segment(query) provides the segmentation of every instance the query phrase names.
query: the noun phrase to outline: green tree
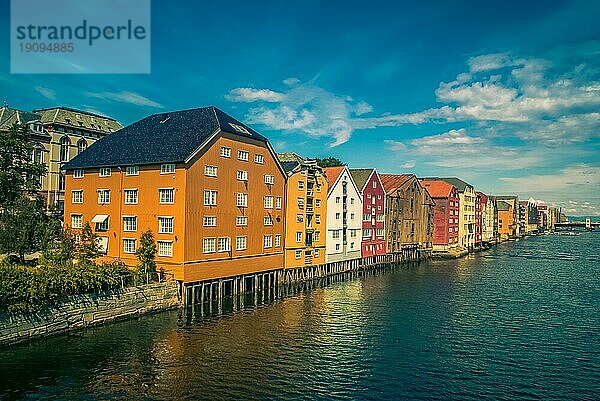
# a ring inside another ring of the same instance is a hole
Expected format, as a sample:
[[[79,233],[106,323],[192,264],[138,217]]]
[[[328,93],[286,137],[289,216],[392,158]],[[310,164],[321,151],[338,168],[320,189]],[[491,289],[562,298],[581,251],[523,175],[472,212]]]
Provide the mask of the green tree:
[[[72,264],[77,248],[77,242],[75,236],[70,227],[66,227],[63,229],[59,220],[50,218],[46,226],[43,242],[43,258],[39,263],[50,265],[59,265]]]
[[[98,237],[92,230],[90,225],[87,221],[81,230],[80,237],[75,247],[75,251],[74,255],[79,263],[88,262],[93,262],[99,255],[99,248]]]
[[[331,167],[343,166],[347,165],[340,160],[340,159],[333,157],[328,157],[324,158],[316,158],[317,164],[321,167]]]
[[[144,275],[152,274],[156,272],[156,264],[155,260],[157,253],[157,248],[152,231],[148,230],[143,232],[140,238],[140,245],[136,251],[136,255],[139,261],[138,270],[139,273],[144,273]]]
[[[5,209],[0,216],[0,252],[5,253],[14,253],[18,255],[21,262],[25,263],[25,255],[35,252],[40,250],[46,229],[46,225],[48,218],[45,212],[43,201],[40,199],[33,199],[22,196],[13,201],[12,205]]]
[[[0,132],[0,209],[5,210],[17,201],[24,193],[30,195],[35,195],[40,186],[39,176],[40,177],[46,174],[46,166],[41,163],[37,163],[33,161],[32,156],[33,145],[31,141],[31,133],[27,125],[15,124],[8,130]]]

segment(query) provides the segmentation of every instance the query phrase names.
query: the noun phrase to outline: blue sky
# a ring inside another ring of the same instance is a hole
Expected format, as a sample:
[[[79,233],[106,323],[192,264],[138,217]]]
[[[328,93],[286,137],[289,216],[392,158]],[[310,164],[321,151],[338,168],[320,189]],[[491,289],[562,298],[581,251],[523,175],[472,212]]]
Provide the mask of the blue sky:
[[[600,1],[576,1],[428,2],[424,5],[398,2],[316,1],[203,2],[152,1],[152,74],[10,75],[8,1],[1,0],[6,6],[1,18],[0,95],[13,107],[25,109],[64,105],[111,115],[126,125],[152,113],[214,104],[268,136],[278,151],[294,151],[306,156],[337,156],[353,167],[375,167],[381,172],[414,173],[420,176],[459,176],[490,194],[513,193],[562,206],[570,214],[600,216]]]

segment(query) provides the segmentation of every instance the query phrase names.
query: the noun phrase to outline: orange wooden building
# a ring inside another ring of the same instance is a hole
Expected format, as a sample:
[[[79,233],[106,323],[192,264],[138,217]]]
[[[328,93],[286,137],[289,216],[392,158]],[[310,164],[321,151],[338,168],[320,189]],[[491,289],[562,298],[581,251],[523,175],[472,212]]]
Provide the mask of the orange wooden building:
[[[188,283],[279,269],[283,267],[285,204],[285,174],[267,138],[213,106],[202,108],[151,115],[97,142],[64,166],[66,174],[65,224],[77,229],[89,221],[101,241],[105,260],[121,260],[131,266],[138,264],[135,254],[141,233],[149,229],[153,232],[158,246],[157,266],[174,274],[175,279]]]

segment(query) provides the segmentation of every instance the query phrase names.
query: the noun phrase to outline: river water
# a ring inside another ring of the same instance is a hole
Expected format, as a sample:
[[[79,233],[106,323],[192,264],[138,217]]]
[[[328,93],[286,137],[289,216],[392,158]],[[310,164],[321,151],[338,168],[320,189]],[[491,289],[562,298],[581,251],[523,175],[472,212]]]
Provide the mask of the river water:
[[[275,303],[215,318],[202,318],[178,328],[178,311],[167,312],[76,333],[0,350],[0,399],[76,400],[80,399],[143,400],[313,400],[489,399],[600,400],[600,232],[583,233],[579,236],[542,236],[502,244],[491,250],[454,261],[436,261],[336,283],[280,300]]]

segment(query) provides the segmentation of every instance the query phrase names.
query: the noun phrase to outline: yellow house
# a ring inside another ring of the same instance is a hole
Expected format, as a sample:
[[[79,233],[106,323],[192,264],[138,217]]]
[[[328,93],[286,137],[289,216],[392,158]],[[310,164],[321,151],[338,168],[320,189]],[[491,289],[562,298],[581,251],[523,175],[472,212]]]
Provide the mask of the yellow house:
[[[281,163],[287,175],[286,196],[286,226],[284,264],[285,268],[293,268],[308,265],[317,265],[325,263],[326,244],[326,232],[327,200],[328,184],[322,169],[317,165],[315,160],[307,160],[294,153],[277,154]]]

